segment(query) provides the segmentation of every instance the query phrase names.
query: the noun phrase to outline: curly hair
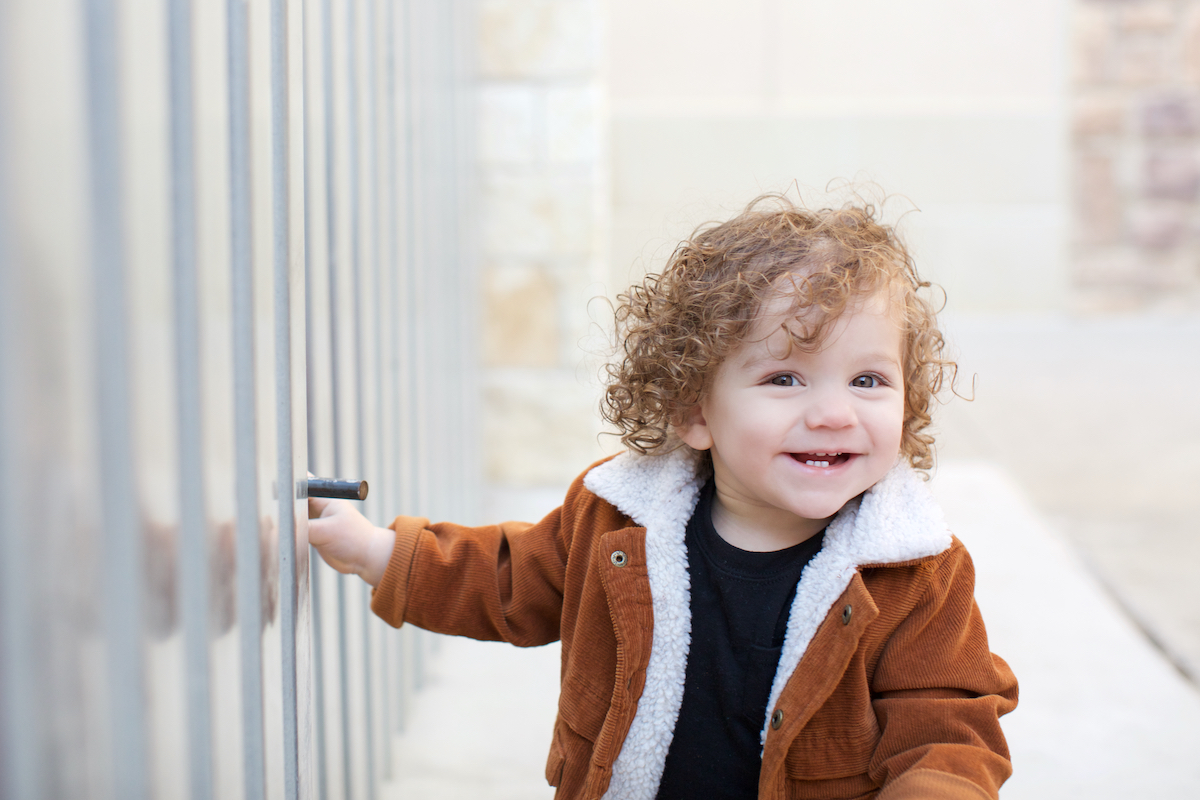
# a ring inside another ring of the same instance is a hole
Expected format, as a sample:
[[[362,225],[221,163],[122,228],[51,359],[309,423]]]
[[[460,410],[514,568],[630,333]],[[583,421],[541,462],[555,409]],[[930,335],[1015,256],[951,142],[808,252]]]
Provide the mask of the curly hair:
[[[618,297],[614,315],[621,348],[616,362],[606,365],[607,387],[601,406],[602,416],[617,427],[624,446],[643,454],[667,451],[681,445],[671,428],[701,400],[719,366],[744,339],[765,302],[791,291],[798,329],[789,328],[794,344],[810,351],[819,349],[827,329],[849,306],[888,289],[903,333],[904,417],[900,451],[916,469],[927,470],[933,466],[933,438],[929,433],[931,404],[957,366],[943,357],[944,339],[937,326],[935,308],[920,292],[932,285],[919,278],[909,253],[892,228],[878,220],[872,204],[811,211],[799,207],[782,195],[765,195],[754,200],[743,213],[724,223],[702,226],[675,250],[662,273],[649,275]]]

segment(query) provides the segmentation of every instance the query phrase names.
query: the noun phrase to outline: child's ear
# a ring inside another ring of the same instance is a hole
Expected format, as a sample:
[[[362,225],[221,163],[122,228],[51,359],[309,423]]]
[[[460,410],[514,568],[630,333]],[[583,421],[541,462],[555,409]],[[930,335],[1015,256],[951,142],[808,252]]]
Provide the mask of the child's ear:
[[[681,440],[695,450],[709,450],[713,444],[711,433],[707,425],[701,405],[697,404],[682,414],[678,423],[674,425],[675,431]]]

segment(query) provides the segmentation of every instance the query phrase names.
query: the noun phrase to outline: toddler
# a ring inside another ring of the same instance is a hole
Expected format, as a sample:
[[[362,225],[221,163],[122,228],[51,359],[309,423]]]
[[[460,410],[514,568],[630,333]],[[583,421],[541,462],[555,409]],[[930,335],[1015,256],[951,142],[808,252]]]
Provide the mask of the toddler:
[[[527,646],[562,640],[561,698],[545,775],[561,798],[628,800],[747,800],[751,798],[994,798],[1011,769],[998,717],[1016,706],[1017,684],[1005,662],[991,654],[973,594],[973,568],[965,548],[949,531],[918,470],[931,468],[930,406],[952,364],[941,357],[943,341],[907,250],[868,206],[810,212],[769,196],[726,223],[701,229],[676,250],[665,269],[619,297],[616,318],[623,344],[619,361],[609,366],[603,415],[618,428],[627,451],[589,467],[572,485],[561,506],[537,524],[511,523],[475,528],[399,516],[388,529],[374,527],[345,501],[310,500],[310,540],[329,563],[374,585],[372,610],[389,623]]]

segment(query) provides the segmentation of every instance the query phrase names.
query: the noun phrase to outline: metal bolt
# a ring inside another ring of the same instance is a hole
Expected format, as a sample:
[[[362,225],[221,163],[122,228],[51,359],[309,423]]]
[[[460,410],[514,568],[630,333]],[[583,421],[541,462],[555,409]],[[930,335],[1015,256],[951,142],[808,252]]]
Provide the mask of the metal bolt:
[[[315,497],[360,500],[365,500],[368,493],[368,483],[364,480],[341,480],[322,478],[309,478],[308,483],[308,497]]]

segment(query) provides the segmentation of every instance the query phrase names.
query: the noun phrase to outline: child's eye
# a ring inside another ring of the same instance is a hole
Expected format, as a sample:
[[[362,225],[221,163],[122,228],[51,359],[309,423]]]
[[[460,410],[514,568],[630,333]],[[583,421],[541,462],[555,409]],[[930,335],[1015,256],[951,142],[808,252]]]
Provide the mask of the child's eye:
[[[851,386],[855,388],[874,388],[883,385],[883,381],[876,375],[859,375],[851,381]]]
[[[798,386],[799,384],[798,380],[794,375],[788,374],[780,374],[771,377],[768,382],[770,385],[785,386]]]

